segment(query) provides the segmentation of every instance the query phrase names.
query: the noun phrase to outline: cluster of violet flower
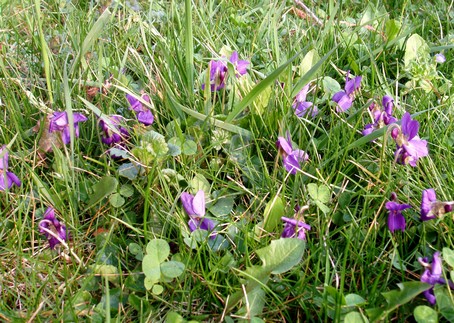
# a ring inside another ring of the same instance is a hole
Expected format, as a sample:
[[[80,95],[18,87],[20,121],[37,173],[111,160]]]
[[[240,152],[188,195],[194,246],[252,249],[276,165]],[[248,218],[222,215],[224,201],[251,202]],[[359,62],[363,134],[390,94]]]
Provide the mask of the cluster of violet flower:
[[[125,142],[130,136],[128,129],[123,126],[125,123],[125,117],[118,115],[99,117],[99,125],[102,131],[101,139],[103,143],[109,146],[116,146],[121,149],[125,149]],[[65,225],[56,218],[55,211],[52,207],[48,207],[44,214],[42,219],[39,224],[40,233],[44,234],[48,240],[51,249],[54,249],[58,244],[68,241],[69,236]],[[70,119],[66,111],[57,111],[48,116],[49,123],[48,132],[59,134],[62,143],[66,145],[70,143],[71,139],[70,132]],[[9,155],[5,145],[0,148],[0,191],[12,189],[12,185],[21,186],[21,180],[12,172],[8,171],[8,167]],[[127,93],[126,97],[130,105],[129,109],[135,112],[138,121],[146,126],[150,125],[154,122],[154,117],[151,111],[144,106],[141,101],[150,102],[149,95],[143,94],[140,99]],[[74,136],[77,138],[80,134],[79,123],[87,121],[87,117],[81,113],[72,113],[72,120],[74,131]],[[113,153],[112,157],[117,157]]]
[[[219,60],[214,60],[210,61],[210,85],[211,91],[218,91],[224,88],[227,75],[228,75],[228,68],[227,64],[226,57],[223,57]],[[234,65],[236,77],[237,77],[247,74],[247,68],[251,62],[244,60],[239,60],[239,55],[235,50],[231,55],[228,61]],[[202,89],[205,89],[205,84],[202,84]]]
[[[403,116],[399,126],[397,119],[393,116],[394,100],[391,96],[385,95],[382,99],[382,106],[372,103],[369,108],[374,122],[366,125],[362,133],[365,136],[380,128],[388,126],[392,137],[396,144],[395,159],[398,163],[415,167],[419,158],[428,156],[427,141],[418,137],[419,122],[412,119],[410,113],[406,112]],[[286,138],[279,136],[276,144],[281,155],[284,167],[290,174],[296,174],[301,168],[301,163],[308,161],[308,156],[304,151],[294,148],[288,131]],[[435,190],[431,188],[423,191],[420,211],[421,221],[427,221],[438,217],[453,210],[454,202],[441,202],[437,200]],[[351,107],[357,91],[359,90],[362,78],[360,75],[351,79],[348,71],[344,89],[334,94],[332,99],[336,104],[336,109],[338,113],[347,111]],[[406,221],[402,212],[412,207],[408,204],[398,202],[396,193],[392,192],[390,200],[384,205],[388,211],[387,226],[392,233],[397,230],[405,231]],[[419,259],[420,263],[426,268],[420,280],[431,285],[447,283],[441,276],[442,272],[441,259],[437,251],[433,257],[432,264],[429,264],[427,258]],[[292,107],[298,117],[306,117],[311,110],[310,116],[315,117],[319,111],[311,102],[305,101],[311,84],[307,84],[297,95]],[[285,227],[281,237],[296,237],[304,240],[306,230],[310,230],[310,226],[302,221],[283,217]],[[423,293],[432,305],[436,303],[433,287]],[[443,63],[445,57],[441,53],[436,58],[437,62]],[[449,286],[454,289],[454,282],[448,282]]]
[[[214,230],[216,223],[204,217],[205,213],[205,197],[203,191],[199,191],[195,197],[187,193],[183,193],[181,197],[184,207],[190,218],[189,222],[189,226],[192,232],[198,228],[205,230],[213,231],[209,238],[215,239],[216,234]],[[130,136],[128,129],[123,126],[125,123],[125,118],[120,115],[101,116],[98,123],[102,131],[102,142],[106,145],[120,149],[125,150],[125,143]],[[49,207],[45,213],[43,219],[40,223],[40,232],[47,236],[51,249],[61,242],[67,240],[69,236],[66,231],[66,227],[56,219],[54,209]],[[150,97],[146,94],[142,94],[139,98],[130,94],[126,94],[126,98],[129,103],[129,109],[135,112],[138,121],[146,126],[153,124],[154,120],[154,114],[146,107],[144,103],[150,103]],[[220,60],[210,62],[210,85],[211,91],[217,91],[225,87],[225,82],[228,72],[228,67],[224,57]],[[54,112],[49,121],[49,133],[60,132],[62,141],[65,145],[70,142],[70,127],[68,115],[66,111],[62,112]],[[8,154],[5,152],[1,161],[0,169],[3,180],[0,184],[0,190],[4,190],[5,185],[9,188],[14,184],[20,186],[20,180],[12,172],[7,172],[8,164]],[[239,60],[238,52],[234,51],[228,60],[234,66],[236,75],[238,77],[247,73],[247,68],[250,63],[244,60]],[[73,113],[73,119],[74,133],[75,137],[79,137],[79,123],[88,120],[82,113]],[[114,151],[109,154],[114,158],[118,157]]]
[[[426,221],[437,218],[453,210],[454,201],[447,202],[437,201],[435,190],[431,188],[423,191],[420,209],[420,217],[421,221]],[[400,204],[397,200],[397,195],[393,192],[391,195],[391,200],[385,204],[386,209],[389,211],[387,223],[388,227],[391,232],[398,230],[404,231],[406,227],[406,223],[405,218],[402,213],[403,210],[411,208],[410,204]],[[436,284],[446,284],[446,281],[442,277],[442,268],[441,259],[439,256],[439,252],[434,252],[432,264],[429,264],[427,258],[422,258],[418,259],[425,269],[423,274],[420,279],[422,282],[430,284],[433,286]],[[433,287],[423,293],[428,300],[433,306],[436,302]],[[448,284],[452,290],[454,288],[454,283],[450,281]]]
[[[12,172],[8,172],[8,167],[9,155],[5,145],[3,145],[0,149],[0,191],[8,190],[12,188],[13,184],[19,187],[21,186],[21,182],[19,178]]]

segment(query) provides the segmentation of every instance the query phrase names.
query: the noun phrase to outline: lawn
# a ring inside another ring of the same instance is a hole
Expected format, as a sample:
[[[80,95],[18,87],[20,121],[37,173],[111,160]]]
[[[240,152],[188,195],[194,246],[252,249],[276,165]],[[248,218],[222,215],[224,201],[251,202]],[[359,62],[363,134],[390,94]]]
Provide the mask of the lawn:
[[[454,2],[379,1],[375,4],[358,1],[188,0],[181,1],[107,0],[0,0],[0,319],[4,322],[299,322],[454,321],[454,70]]]

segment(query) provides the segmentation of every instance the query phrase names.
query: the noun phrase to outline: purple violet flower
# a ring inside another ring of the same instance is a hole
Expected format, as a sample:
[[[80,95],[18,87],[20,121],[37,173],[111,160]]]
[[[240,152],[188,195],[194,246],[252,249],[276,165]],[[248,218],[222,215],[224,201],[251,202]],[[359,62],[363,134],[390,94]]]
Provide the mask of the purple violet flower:
[[[422,193],[421,212],[421,221],[425,221],[437,218],[445,213],[451,212],[453,209],[454,201],[448,202],[443,202],[437,201],[435,190],[432,188],[424,190]]]
[[[99,120],[99,125],[102,129],[104,135],[103,135],[101,139],[104,144],[111,146],[118,143],[122,143],[123,141],[129,137],[129,133],[127,129],[121,126],[124,119],[121,115],[112,115]]]
[[[214,60],[210,61],[210,87],[212,92],[222,90],[225,86],[225,81],[228,71],[227,63],[225,60],[225,56],[219,60]],[[234,65],[236,76],[238,77],[247,73],[247,68],[251,62],[244,60],[239,60],[238,52],[234,51],[228,60]],[[205,89],[205,84],[202,84],[202,89]]]
[[[401,126],[396,125],[391,132],[391,137],[395,140],[397,147],[395,154],[396,161],[402,164],[408,164],[415,168],[418,159],[428,155],[427,140],[421,140],[417,134],[419,129],[419,122],[411,119],[411,114],[407,112],[402,116]]]
[[[281,235],[282,238],[297,238],[301,240],[305,240],[305,234],[306,230],[310,230],[311,229],[310,225],[307,224],[302,221],[299,221],[295,219],[291,219],[286,217],[282,217],[280,218],[284,221],[285,225],[284,229]]]
[[[297,170],[301,170],[300,164],[307,161],[309,157],[307,153],[302,150],[297,149],[293,150],[292,146],[292,142],[290,136],[290,134],[287,130],[287,140],[283,137],[278,137],[276,144],[279,150],[282,155],[283,160],[283,164],[286,170],[292,174],[296,174]]]
[[[126,97],[130,105],[130,110],[131,110],[135,111],[138,121],[146,126],[151,125],[154,121],[154,116],[151,111],[142,104],[138,98],[132,95],[126,93]],[[150,97],[146,94],[142,94],[141,99],[148,103],[150,103]]]
[[[442,64],[443,63],[446,61],[446,57],[441,53],[439,53],[435,55],[435,59],[436,63]]]
[[[374,120],[374,124],[367,124],[362,132],[363,135],[365,136],[371,133],[377,129],[381,128],[392,123],[397,122],[397,119],[392,116],[392,111],[394,104],[394,100],[392,97],[385,95],[382,100],[383,109],[376,104],[375,102],[370,105],[369,109],[373,116]]]
[[[212,232],[209,237],[214,240],[217,234],[215,230],[216,224],[214,221],[209,219],[205,217],[206,210],[205,209],[205,195],[203,190],[199,190],[195,196],[185,192],[181,193],[181,200],[183,207],[185,211],[188,215],[190,219],[188,223],[191,233],[197,229],[205,230]]]
[[[50,249],[54,249],[56,245],[60,244],[63,240],[65,243],[68,239],[68,234],[66,228],[66,226],[56,219],[54,209],[49,206],[44,214],[43,219],[39,223],[40,233],[44,234],[48,240],[50,245]]]
[[[62,141],[66,146],[70,141],[70,129],[67,112],[63,111],[64,112],[54,112],[52,117],[50,117],[49,128],[49,132],[51,133],[56,131],[61,133],[61,137]],[[73,113],[74,133],[75,137],[79,137],[79,127],[78,122],[84,122],[89,119],[80,113]]]
[[[21,182],[19,178],[13,173],[8,171],[8,163],[9,155],[6,149],[6,145],[3,145],[0,149],[0,191],[4,191],[7,187],[8,191],[12,186],[13,184],[19,187],[21,186]]]
[[[295,114],[299,117],[304,117],[309,113],[307,112],[311,111],[311,117],[315,117],[319,112],[317,107],[313,106],[313,102],[307,102],[306,99],[307,94],[309,90],[310,84],[307,84],[307,85],[303,87],[301,91],[296,95],[295,100],[292,106],[295,110]]]
[[[251,63],[245,60],[239,60],[238,52],[234,51],[229,59],[229,60],[234,66],[237,73],[237,77],[243,75],[245,75],[247,72],[247,68],[250,64]]]
[[[418,258],[418,260],[425,269],[420,279],[422,283],[423,282],[432,285],[431,288],[423,292],[424,295],[431,305],[435,305],[436,299],[434,292],[434,288],[435,284],[440,284],[445,285],[446,283],[445,279],[442,276],[442,261],[440,256],[440,252],[435,252],[433,256],[432,263],[430,264],[427,257],[422,258]],[[451,289],[454,289],[454,284],[451,280],[448,283]]]
[[[385,205],[385,207],[389,212],[387,223],[389,229],[392,233],[396,230],[401,230],[402,232],[405,230],[406,224],[405,218],[402,214],[402,211],[412,207],[408,204],[403,204],[397,203],[397,195],[393,192],[391,195],[391,199]]]
[[[360,87],[361,79],[362,81],[362,76],[358,76],[354,78],[350,79],[348,70],[346,77],[346,81],[344,89],[334,94],[332,101],[337,103],[336,111],[339,113],[344,112],[350,108],[353,102],[355,93]]]

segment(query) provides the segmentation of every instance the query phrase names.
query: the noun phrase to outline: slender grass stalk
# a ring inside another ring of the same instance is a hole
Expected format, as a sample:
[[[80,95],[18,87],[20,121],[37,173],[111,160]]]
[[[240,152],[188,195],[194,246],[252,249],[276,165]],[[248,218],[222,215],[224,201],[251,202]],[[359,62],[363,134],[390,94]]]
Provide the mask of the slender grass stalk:
[[[192,0],[185,0],[185,29],[186,61],[186,69],[187,89],[188,93],[192,93],[194,86],[194,50],[193,31],[192,24],[193,26],[192,11]]]
[[[52,106],[53,102],[53,95],[52,84],[51,82],[52,78],[50,64],[49,49],[43,31],[42,25],[41,0],[34,0],[35,10],[35,19],[37,20],[38,30],[40,42],[41,54],[42,60],[44,64],[44,69],[46,81],[47,91],[49,101]]]

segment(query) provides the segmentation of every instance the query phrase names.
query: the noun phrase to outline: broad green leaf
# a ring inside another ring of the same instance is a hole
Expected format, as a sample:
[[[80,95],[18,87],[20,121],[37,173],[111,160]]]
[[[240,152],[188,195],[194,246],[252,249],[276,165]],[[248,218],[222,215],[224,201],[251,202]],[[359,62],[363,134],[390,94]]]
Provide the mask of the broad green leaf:
[[[446,247],[445,246],[442,250],[442,257],[445,262],[450,266],[453,268],[454,268],[454,251]]]
[[[186,139],[182,145],[182,153],[189,156],[191,155],[195,155],[197,152],[197,144],[192,140]]]
[[[271,199],[267,204],[265,208],[264,215],[264,224],[263,229],[268,232],[273,232],[278,226],[281,222],[281,218],[285,213],[285,209],[283,201],[280,197],[276,196],[276,197]]]
[[[146,251],[148,255],[154,255],[158,261],[160,263],[164,262],[168,257],[170,253],[170,249],[169,245],[166,240],[160,239],[155,239],[153,240],[152,240],[147,244]]]
[[[167,144],[169,149],[168,154],[173,157],[179,156],[181,153],[181,147],[176,145],[169,142]]]
[[[406,43],[406,47],[404,57],[404,66],[409,67],[412,61],[417,61],[419,57],[424,57],[430,53],[430,49],[426,42],[422,37],[417,34],[413,34],[413,35],[409,37]]]
[[[385,24],[385,32],[387,39],[388,42],[394,39],[398,34],[401,28],[401,24],[399,21],[392,19],[391,20],[387,20]]]
[[[376,322],[377,321],[385,315],[385,309],[383,308],[369,308],[371,309],[366,309],[366,312],[372,322]]]
[[[347,294],[345,297],[346,305],[349,306],[358,306],[366,304],[367,302],[364,298],[359,295],[351,293],[352,294]]]
[[[109,289],[108,293],[103,293],[100,303],[97,305],[95,311],[100,311],[106,313],[110,308],[110,314],[112,314],[117,313],[117,312],[120,307],[127,299],[123,297],[123,294],[122,289],[118,288],[111,288],[113,289]]]
[[[344,319],[344,323],[366,323],[370,321],[365,317],[365,316],[358,312],[354,311],[346,314]]]
[[[277,240],[273,240],[269,246],[260,249],[256,251],[257,254],[262,261],[264,267],[274,274],[280,274],[289,270],[301,261],[305,248],[305,241],[295,238],[282,238]]]
[[[300,90],[308,83],[313,79],[315,75],[318,70],[322,65],[331,55],[337,48],[337,44],[311,68],[307,73],[302,76],[294,87],[292,91],[291,97],[295,97]]]
[[[452,291],[449,293],[446,286],[442,285],[436,285],[434,289],[434,293],[436,298],[436,304],[441,315],[445,318],[450,322],[454,322],[454,297],[450,295],[452,295]]]
[[[317,200],[315,200],[315,203],[322,213],[326,214],[325,215],[329,213],[331,210],[330,208],[321,202]]]
[[[144,285],[147,290],[148,290],[152,289],[153,285],[158,281],[155,279],[153,279],[147,276],[144,279]]]
[[[232,210],[234,205],[234,198],[232,197],[224,197],[226,198],[221,198],[216,201],[216,203],[209,208],[210,213],[217,217],[225,216],[229,214]]]
[[[120,189],[120,194],[125,197],[131,197],[134,193],[134,189],[131,185],[127,184],[123,184]]]
[[[318,185],[314,183],[307,184],[307,188],[310,196],[313,200],[318,201],[322,203],[328,203],[330,200],[331,193],[329,187],[328,187],[324,185]]]
[[[175,312],[169,312],[166,317],[165,323],[185,323],[186,321],[182,316]]]
[[[158,282],[161,276],[160,263],[156,256],[157,255],[147,255],[149,254],[145,255],[142,261],[142,270],[147,279],[148,279],[149,285],[147,286],[150,286]],[[146,288],[149,289],[148,287]]]
[[[414,317],[417,323],[437,323],[438,321],[438,315],[436,311],[430,307],[425,305],[420,305],[415,308],[413,314],[414,312]]]
[[[299,67],[299,75],[304,75],[309,72],[312,67],[319,61],[320,57],[318,53],[315,49],[312,49],[305,55]]]
[[[176,261],[167,261],[162,263],[161,264],[161,273],[165,276],[169,278],[175,278],[179,276],[184,272],[185,266],[183,263]]]
[[[275,70],[258,84],[237,104],[234,107],[227,117],[225,122],[229,123],[233,121],[240,113],[256,99],[258,95],[264,91],[276,81],[281,73],[300,55],[302,51],[300,51],[287,61]]]
[[[389,258],[392,260],[392,264],[396,269],[406,271],[406,267],[401,258],[396,248],[394,251],[394,252],[389,254]]]
[[[331,193],[329,187],[324,185],[320,185],[318,188],[318,200],[323,203],[327,203],[330,201]]]
[[[398,307],[407,303],[426,290],[430,289],[432,285],[424,283],[417,281],[409,281],[411,282],[398,283],[400,290],[395,290],[388,292],[382,293],[386,300],[388,304],[386,308],[378,308],[366,309],[366,313],[367,312],[371,321],[376,321],[385,319],[390,312],[394,311]]]
[[[196,239],[192,236],[188,237],[185,237],[183,240],[186,245],[191,249],[196,249],[197,247],[197,243]]]
[[[111,156],[116,157],[114,158],[118,158],[127,159],[129,156],[128,151],[126,151],[126,150],[113,147],[109,149],[108,149],[107,153]]]
[[[322,81],[323,87],[324,92],[331,98],[332,95],[340,91],[341,89],[341,87],[339,83],[334,79],[328,76],[324,76]]]
[[[262,314],[265,303],[265,293],[263,289],[258,287],[246,293],[245,298],[247,298],[247,302],[244,303],[249,305],[241,307],[237,314],[244,317],[244,316],[248,315],[249,317],[253,317]]]
[[[432,287],[432,285],[424,283],[417,281],[406,282],[397,284],[400,289],[399,290],[395,290],[388,292],[382,293],[388,303],[387,311],[390,312],[396,308],[410,301],[416,297],[416,296]]]
[[[128,246],[128,250],[129,250],[131,254],[136,255],[140,254],[141,252],[142,254],[142,250],[141,246],[136,243],[130,243]]]
[[[118,182],[116,178],[110,176],[106,176],[102,178],[101,178],[96,184],[92,186],[93,193],[91,195],[88,205],[90,207],[99,202],[104,198],[111,194],[117,190]]]
[[[247,281],[245,284],[246,293],[247,293],[257,288],[263,287],[268,281],[270,277],[271,272],[269,268],[262,266],[253,266],[251,267],[247,267],[245,271],[239,273],[243,276],[246,277]],[[239,290],[230,296],[227,303],[226,308],[227,308],[226,312],[230,312],[236,304],[237,304],[242,300],[244,296],[244,290]]]
[[[109,281],[113,282],[117,281],[119,277],[118,274],[118,268],[112,265],[104,264],[96,264],[90,266],[94,273],[101,276],[105,276]]]
[[[311,183],[307,185],[308,192],[310,196],[313,200],[318,200],[318,185],[314,183]]]
[[[111,205],[115,208],[118,208],[124,205],[125,201],[125,199],[118,193],[114,193],[109,196],[109,201]]]
[[[205,197],[209,196],[211,187],[207,179],[201,174],[196,174],[193,179],[189,182],[191,189],[192,194],[196,194],[199,190],[203,190],[205,193]]]
[[[156,284],[154,285],[153,285],[152,289],[152,293],[156,295],[160,295],[163,291],[164,290],[163,286]]]
[[[136,179],[139,174],[139,170],[141,169],[141,166],[137,165],[134,165],[133,163],[125,163],[121,165],[120,165],[118,169],[119,175],[123,177],[125,177],[131,180],[132,180]]]
[[[325,285],[324,290],[327,295],[331,298],[331,301],[333,304],[346,305],[346,300],[343,294],[340,290],[333,286],[327,285]]]

